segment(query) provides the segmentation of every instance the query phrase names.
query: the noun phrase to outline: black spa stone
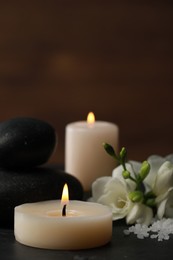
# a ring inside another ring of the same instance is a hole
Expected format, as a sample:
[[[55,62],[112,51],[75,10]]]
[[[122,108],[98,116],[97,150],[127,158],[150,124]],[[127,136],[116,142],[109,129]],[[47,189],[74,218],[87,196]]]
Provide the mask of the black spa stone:
[[[16,118],[0,123],[0,167],[7,168],[15,168],[30,167],[37,166],[43,164],[48,161],[54,150],[56,146],[56,134],[54,128],[48,123],[37,119],[24,117],[26,118]]]
[[[36,168],[25,171],[23,170],[18,171],[6,170],[0,170],[0,227],[13,228],[14,222],[14,210],[15,206],[25,203],[29,203],[48,200],[56,200],[61,199],[62,192],[64,184],[67,183],[69,190],[69,195],[71,200],[83,200],[83,189],[79,181],[73,176],[68,174],[63,171],[59,170],[57,166],[41,166]]]

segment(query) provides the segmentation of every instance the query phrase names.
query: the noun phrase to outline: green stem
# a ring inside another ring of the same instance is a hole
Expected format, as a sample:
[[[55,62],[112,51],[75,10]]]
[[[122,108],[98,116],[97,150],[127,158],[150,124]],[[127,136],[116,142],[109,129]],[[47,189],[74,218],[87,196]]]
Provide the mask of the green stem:
[[[135,180],[134,178],[130,176],[129,179],[136,183],[137,184],[136,178]],[[137,188],[136,187],[136,189],[137,189]]]
[[[125,171],[127,170],[126,165],[124,160],[123,162],[120,158],[119,162],[122,166]]]

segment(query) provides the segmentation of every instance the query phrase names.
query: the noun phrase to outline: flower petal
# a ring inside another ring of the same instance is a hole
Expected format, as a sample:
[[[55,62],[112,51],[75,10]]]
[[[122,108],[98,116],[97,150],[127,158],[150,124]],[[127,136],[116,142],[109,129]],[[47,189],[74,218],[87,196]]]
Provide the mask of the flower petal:
[[[172,185],[173,187],[173,164],[171,162],[167,161],[163,163],[159,169],[158,172],[153,190],[156,195],[159,195],[166,192]]]
[[[157,215],[158,219],[162,219],[165,213],[166,204],[168,199],[167,197],[166,199],[162,200],[158,207],[157,211]]]
[[[157,173],[161,165],[165,162],[165,158],[162,157],[157,155],[153,155],[149,157],[148,158],[147,160],[150,165],[150,171],[147,177],[145,178],[144,183],[148,185],[151,188],[153,188],[155,184]]]
[[[126,223],[129,224],[134,224],[141,214],[140,209],[141,203],[134,203],[133,206],[130,211],[126,217]]]
[[[127,214],[129,210],[130,201],[128,197],[127,186],[125,180],[123,180],[123,181],[117,178],[112,178],[111,180],[107,182],[104,189],[104,193],[98,198],[97,202],[108,206],[111,208],[113,216],[113,220],[124,218]]]
[[[146,226],[150,225],[153,217],[153,210],[151,208],[144,205],[145,207],[143,211],[143,213],[141,217],[136,221],[139,223],[144,225],[148,225]]]
[[[126,217],[126,220],[127,224],[134,224],[136,222],[142,224],[149,225],[151,222],[153,216],[153,212],[151,208],[148,207],[141,203],[134,203],[134,205]]]
[[[173,163],[173,154],[170,154],[166,156],[165,159],[167,161],[171,161],[169,162]]]
[[[126,200],[128,196],[128,195],[125,183],[120,180],[116,178],[112,178],[111,180],[106,183],[105,187],[104,192],[100,198],[97,200],[101,203],[106,204],[113,204],[117,206],[115,207],[121,207],[122,209],[122,206],[118,205],[118,202],[121,197],[122,200]]]
[[[113,170],[112,174],[112,178],[113,177],[117,178],[124,182],[125,180],[127,187],[127,189],[130,191],[135,189],[136,185],[132,180],[128,179],[124,180],[123,175],[122,177],[123,167],[121,165],[117,167]],[[131,174],[133,178],[134,176],[134,171],[132,166],[133,166],[133,164],[131,165],[130,163],[126,163],[126,167],[127,169]],[[136,165],[135,166],[136,168]]]
[[[92,200],[96,202],[97,202],[100,197],[101,196],[103,195],[106,184],[112,179],[112,177],[106,176],[104,177],[102,177],[95,180],[92,185]]]
[[[166,203],[165,214],[166,217],[169,218],[173,218],[173,187],[172,189],[169,193],[168,199]]]
[[[136,175],[139,171],[141,167],[141,162],[139,162],[131,160],[127,163],[129,163],[132,169],[133,173],[136,173]],[[134,177],[134,176],[135,175],[131,176]]]
[[[173,187],[171,187],[164,193],[163,193],[156,197],[156,204],[159,204],[160,203],[167,198],[168,198],[169,194],[173,189]]]
[[[112,219],[115,220],[124,218],[127,215],[128,211],[128,205],[129,201],[120,196],[114,197],[114,193],[113,195],[112,192],[105,194],[99,198],[98,203],[100,203],[104,205],[107,205],[112,211]],[[112,199],[110,198],[114,198],[114,200]]]
[[[156,198],[157,210],[157,215],[159,219],[163,218],[164,215],[166,215],[166,210],[167,212],[168,217],[171,213],[172,215],[171,211],[173,196],[173,187],[172,187],[167,190],[169,191],[167,191],[163,194],[162,194]],[[168,200],[168,198],[169,199],[169,203]],[[168,205],[167,204],[168,201]]]
[[[169,197],[168,200],[166,204],[165,216],[168,218],[173,218],[173,194],[170,199]]]

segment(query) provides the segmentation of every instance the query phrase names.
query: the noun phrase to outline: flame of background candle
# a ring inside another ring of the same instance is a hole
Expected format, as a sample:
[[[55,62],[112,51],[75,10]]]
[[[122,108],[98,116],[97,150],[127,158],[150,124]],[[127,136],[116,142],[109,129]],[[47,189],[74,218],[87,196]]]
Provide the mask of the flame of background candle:
[[[93,126],[93,125],[95,122],[95,116],[93,112],[90,112],[87,117],[87,122],[89,126]]]

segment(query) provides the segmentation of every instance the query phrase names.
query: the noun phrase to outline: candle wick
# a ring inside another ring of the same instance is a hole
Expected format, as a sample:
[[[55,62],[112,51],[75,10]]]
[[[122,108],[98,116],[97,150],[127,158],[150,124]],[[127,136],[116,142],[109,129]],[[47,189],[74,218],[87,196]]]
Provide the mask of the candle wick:
[[[67,207],[66,203],[63,207],[62,212],[62,216],[66,216],[66,205]]]

